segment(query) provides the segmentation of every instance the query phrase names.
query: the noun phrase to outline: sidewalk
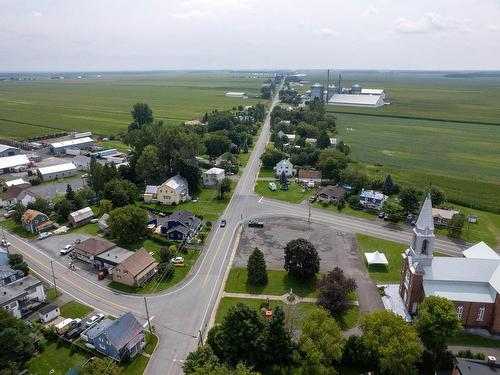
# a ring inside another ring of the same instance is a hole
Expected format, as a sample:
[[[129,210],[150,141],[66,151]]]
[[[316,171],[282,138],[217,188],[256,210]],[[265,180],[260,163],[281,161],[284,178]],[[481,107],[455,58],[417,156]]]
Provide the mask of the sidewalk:
[[[281,301],[286,304],[296,304],[302,302],[315,303],[317,302],[317,298],[306,297],[302,297],[295,295],[293,301],[288,300],[289,294],[285,294],[280,296],[274,295],[252,294],[238,293],[234,293],[224,292],[222,297],[243,298],[250,299],[258,299],[265,300],[267,299],[277,301]],[[349,301],[349,304],[352,305],[359,306],[358,301]]]

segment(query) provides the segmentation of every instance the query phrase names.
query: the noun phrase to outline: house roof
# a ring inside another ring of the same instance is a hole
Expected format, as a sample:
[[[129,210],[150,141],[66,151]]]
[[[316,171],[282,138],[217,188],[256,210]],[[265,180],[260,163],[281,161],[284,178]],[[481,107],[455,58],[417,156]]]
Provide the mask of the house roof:
[[[188,189],[188,184],[186,178],[183,177],[179,175],[175,175],[167,180],[161,185],[165,185],[176,191],[177,194],[182,194],[183,190]]]
[[[500,364],[497,363],[493,364],[489,364],[485,361],[476,360],[463,358],[455,358],[455,365],[459,370],[461,375],[489,375],[500,374]]]
[[[140,324],[132,313],[128,312],[120,317],[114,321],[112,325],[108,326],[105,330],[106,335],[109,340],[114,347],[119,350],[124,347],[144,332],[144,327]]]
[[[495,303],[496,292],[486,283],[455,282],[444,282],[424,281],[423,285],[424,291],[426,296],[437,296],[446,298],[453,301],[475,302],[480,303]]]
[[[293,165],[288,159],[284,159],[282,160],[277,163],[275,168],[280,168],[281,166],[286,165],[291,166],[293,169]]]
[[[7,150],[12,149],[16,149],[18,148],[14,147],[8,145],[0,144],[0,153]]]
[[[374,89],[362,88],[361,93],[367,95],[381,95],[386,90],[382,89]]]
[[[108,328],[116,321],[106,318],[92,327],[87,331],[86,335],[90,340],[94,339],[102,334]]]
[[[72,163],[76,165],[78,164],[85,165],[90,165],[91,159],[90,157],[83,155],[78,155],[73,158],[72,159]]]
[[[153,264],[157,265],[158,264],[154,258],[144,249],[140,249],[130,256],[124,261],[119,264],[127,270],[133,277],[135,277],[140,274],[146,268]]]
[[[2,169],[11,168],[23,165],[27,165],[26,166],[30,164],[30,162],[26,155],[22,154],[17,155],[2,157],[0,159],[0,170]]]
[[[154,185],[147,185],[145,189],[144,195],[145,194],[156,194],[157,192],[158,186]]]
[[[167,233],[168,234],[172,233],[177,231],[180,232],[185,235],[189,234],[190,230],[190,228],[183,225],[176,225],[176,226],[168,230]]]
[[[188,211],[182,210],[178,211],[175,211],[170,215],[167,218],[167,222],[171,221],[175,221],[186,222],[194,220],[196,218],[194,214]]]
[[[65,141],[58,142],[52,143],[51,142],[50,147],[57,148],[68,147],[75,146],[86,143],[93,142],[93,139],[89,137],[83,137],[81,138],[73,139]]]
[[[117,247],[115,247],[111,249],[104,252],[100,254],[95,257],[96,259],[101,260],[105,262],[110,262],[115,264],[119,264],[126,260],[126,259],[134,254],[134,252],[123,248]]]
[[[22,221],[26,223],[31,223],[34,218],[39,215],[42,215],[46,217],[48,219],[45,221],[50,221],[48,218],[48,216],[41,212],[36,210],[31,209],[27,209],[22,216]]]
[[[347,191],[343,186],[339,185],[331,186],[333,185],[327,185],[329,186],[320,187],[317,192],[317,195],[326,195],[329,197],[340,198],[345,197]]]
[[[8,188],[8,190],[1,195],[1,199],[4,200],[8,200],[13,199],[18,197],[19,195],[23,190],[24,189],[18,186],[12,186]]]
[[[94,217],[94,213],[90,207],[86,207],[79,210],[73,212],[69,214],[69,218],[70,217],[77,223],[83,220]]]
[[[464,257],[468,258],[491,259],[500,260],[500,255],[494,250],[482,241],[463,251]]]
[[[369,199],[373,199],[383,201],[381,200],[387,199],[387,196],[382,193],[378,191],[370,190],[363,190],[360,195],[360,197],[363,197]]]
[[[430,193],[428,193],[423,204],[421,209],[416,223],[415,228],[421,232],[434,231],[434,224],[432,212],[432,203]]]
[[[459,213],[459,211],[453,210],[442,209],[436,208],[432,208],[432,214],[433,218],[438,217],[448,220],[450,220],[452,219],[454,215]]]
[[[0,264],[0,279],[3,279],[11,276],[16,274],[22,271],[15,270],[11,268],[8,264],[6,265]]]
[[[14,179],[9,181],[5,181],[5,185],[8,187],[16,186],[21,185],[30,185],[30,183],[21,178],[17,178],[19,179]]]
[[[334,94],[328,102],[328,104],[347,105],[373,106],[384,104],[382,100],[381,95],[368,95],[346,94]]]
[[[49,304],[39,309],[38,312],[42,315],[47,314],[59,308],[59,306],[53,304]]]
[[[62,172],[69,171],[73,170],[76,171],[76,167],[72,162],[68,163],[61,164],[45,167],[38,168],[39,173],[43,176],[48,174]]]
[[[320,179],[322,178],[322,174],[321,171],[312,170],[308,170],[300,169],[298,173],[298,178],[301,179]]]
[[[95,237],[91,237],[81,242],[75,246],[75,250],[78,251],[84,252],[91,255],[96,256],[114,247],[116,245],[109,241],[99,238]]]
[[[225,172],[224,169],[219,168],[215,167],[214,167],[202,173],[205,174],[212,175],[216,175],[223,174]]]
[[[30,275],[24,277],[6,285],[0,287],[0,304],[10,301],[21,296],[25,294],[27,289],[29,289],[39,285],[41,285],[41,281]]]

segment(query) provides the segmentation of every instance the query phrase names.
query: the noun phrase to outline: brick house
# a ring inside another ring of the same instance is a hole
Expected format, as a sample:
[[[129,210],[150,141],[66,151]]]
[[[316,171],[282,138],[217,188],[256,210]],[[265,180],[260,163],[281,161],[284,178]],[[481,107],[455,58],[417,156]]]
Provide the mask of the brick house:
[[[458,317],[464,327],[486,328],[493,333],[500,333],[500,256],[492,249],[483,243],[476,244],[463,252],[463,257],[433,257],[433,246],[435,238],[431,199],[429,194],[425,200],[413,231],[413,239],[410,248],[403,254],[404,260],[401,275],[399,290],[400,295],[408,312],[418,314],[418,305],[427,296],[438,296],[447,298],[455,304]]]

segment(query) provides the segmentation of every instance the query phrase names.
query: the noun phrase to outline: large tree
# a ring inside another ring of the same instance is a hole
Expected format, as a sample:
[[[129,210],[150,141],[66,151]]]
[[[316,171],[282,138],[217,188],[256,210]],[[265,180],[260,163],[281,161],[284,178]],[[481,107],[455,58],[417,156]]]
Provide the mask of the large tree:
[[[387,175],[382,189],[383,189],[384,194],[389,195],[390,195],[393,193],[394,185],[391,175]]]
[[[289,275],[300,280],[306,280],[312,278],[315,274],[319,272],[320,259],[316,250],[312,243],[302,238],[301,238],[288,242],[285,248],[285,260],[284,269],[288,271]]]
[[[231,181],[230,179],[226,177],[227,178],[222,179],[218,185],[219,199],[220,200],[224,199],[224,197],[225,193],[229,193],[231,190]]]
[[[283,152],[276,149],[272,149],[274,150],[266,150],[261,156],[261,158],[263,166],[269,169],[274,167],[277,163],[283,159],[284,159],[285,155]]]
[[[64,198],[56,202],[54,206],[55,210],[60,217],[66,219],[71,212],[72,206],[71,202],[68,199]]]
[[[414,328],[407,324],[403,318],[390,311],[378,311],[363,316],[360,324],[364,346],[378,361],[379,368],[382,373],[390,375],[411,374],[415,374],[415,363],[419,361],[423,352],[423,347],[416,333]]]
[[[113,237],[117,238],[118,242],[126,244],[129,243],[133,243],[139,240],[144,235],[146,227],[147,217],[146,211],[136,206],[131,205],[117,208],[111,212],[108,222]]]
[[[137,196],[137,190],[135,185],[131,181],[115,178],[106,183],[104,187],[103,196],[106,199],[111,200],[115,207],[121,207],[130,204],[134,203]]]
[[[267,360],[268,363],[275,363],[281,366],[289,364],[291,357],[293,347],[290,334],[285,327],[285,314],[283,310],[280,306],[277,306],[271,318],[268,323],[265,341],[266,352],[268,357]]]
[[[450,219],[447,225],[448,236],[458,238],[462,235],[463,228],[465,224],[466,220],[465,216],[464,214],[460,212],[461,213],[454,214],[451,220]]]
[[[319,134],[317,138],[316,144],[318,148],[323,149],[325,149],[331,146],[330,138],[326,130],[322,130]]]
[[[459,333],[461,329],[461,325],[453,302],[443,297],[431,296],[425,298],[419,307],[417,318],[415,319],[414,326],[426,348],[433,353],[433,359],[435,366],[440,355],[445,353],[447,346],[447,341]]]
[[[299,340],[298,348],[302,358],[302,374],[307,375],[326,375],[336,373],[332,366],[341,360],[343,350],[345,343],[342,336],[342,332],[337,322],[323,309],[317,309],[307,316],[304,321],[302,327],[302,334]]]
[[[99,208],[98,215],[101,216],[107,213],[111,212],[112,208],[113,210],[113,205],[111,200],[105,199],[101,199],[99,202]]]
[[[399,221],[403,220],[404,216],[403,208],[399,205],[395,203],[388,201],[387,200],[384,204],[383,209],[386,214],[387,215],[390,222],[395,223],[399,222]]]
[[[210,345],[206,344],[204,346],[198,347],[196,351],[189,353],[184,362],[182,366],[183,371],[187,375],[194,373],[201,368],[210,366],[215,368],[221,365],[219,358],[215,355]]]
[[[339,318],[347,309],[349,307],[348,294],[356,289],[357,285],[354,279],[345,276],[343,270],[336,266],[332,271],[328,272],[320,281],[318,285],[320,293],[318,301],[318,304],[328,310],[332,316]]]
[[[153,113],[151,109],[147,103],[143,103],[139,102],[135,104],[134,105],[131,111],[131,114],[134,120],[135,124],[137,124],[139,129],[140,128],[145,124],[152,123],[153,121]]]
[[[400,206],[407,212],[414,212],[418,208],[420,200],[420,192],[415,189],[410,187],[411,188],[405,188],[401,190],[399,194]]]
[[[24,260],[23,255],[19,254],[10,254],[8,257],[9,261],[9,265],[10,265],[12,269],[22,271],[25,276],[29,274],[29,268],[28,264]]]
[[[248,278],[248,282],[253,285],[263,285],[267,284],[268,280],[266,264],[264,254],[256,247],[253,251],[248,260],[247,267]]]
[[[436,187],[432,187],[431,190],[431,198],[433,205],[434,206],[438,206],[442,204],[446,201],[446,197],[444,192],[440,189]]]
[[[29,331],[22,321],[14,317],[2,308],[0,311],[0,373],[18,373],[26,362],[31,358],[34,347],[33,340],[29,335]]]
[[[162,169],[158,153],[157,147],[154,145],[149,145],[144,148],[142,153],[138,159],[135,165],[135,169],[136,175],[138,180],[143,181],[149,184],[156,184],[161,182],[164,177],[164,173]]]
[[[67,184],[65,196],[67,200],[72,201],[74,200],[75,196],[75,194],[73,190],[71,185],[69,184]]]
[[[322,150],[319,156],[317,167],[322,171],[322,175],[324,179],[338,180],[342,171],[347,167],[347,159],[345,155],[337,150],[329,148]]]
[[[204,140],[204,144],[206,148],[207,153],[210,157],[214,158],[223,154],[224,153],[229,151],[231,147],[231,140],[227,136],[220,134],[216,134],[210,133],[205,136]]]
[[[52,211],[51,207],[49,203],[46,199],[40,197],[36,197],[34,202],[29,202],[26,208],[36,210],[46,214],[46,215],[50,215],[51,211]]]

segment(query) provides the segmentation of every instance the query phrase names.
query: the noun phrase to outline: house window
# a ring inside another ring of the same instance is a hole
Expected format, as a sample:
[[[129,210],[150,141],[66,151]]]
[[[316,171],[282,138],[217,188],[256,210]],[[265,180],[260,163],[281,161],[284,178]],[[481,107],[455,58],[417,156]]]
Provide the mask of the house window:
[[[457,317],[461,320],[463,315],[463,311],[464,309],[463,305],[461,305],[457,307]]]
[[[406,288],[408,288],[410,283],[410,272],[408,268],[405,273],[404,286],[405,284]]]
[[[428,253],[428,240],[426,239],[424,239],[422,243],[422,254],[427,255]]]
[[[478,321],[482,321],[484,320],[485,308],[486,307],[481,307],[478,312],[478,315],[476,320]]]

